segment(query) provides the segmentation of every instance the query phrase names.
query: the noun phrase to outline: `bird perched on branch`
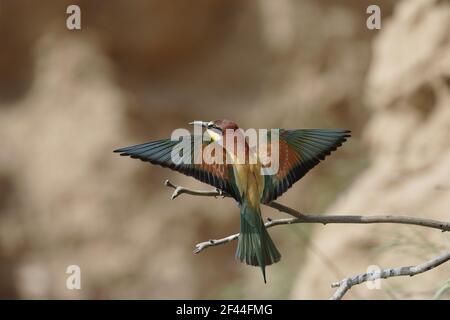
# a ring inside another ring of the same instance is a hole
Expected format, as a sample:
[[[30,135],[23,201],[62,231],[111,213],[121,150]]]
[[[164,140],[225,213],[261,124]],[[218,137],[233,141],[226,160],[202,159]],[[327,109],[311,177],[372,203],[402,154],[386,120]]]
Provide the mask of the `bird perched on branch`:
[[[250,143],[249,135],[231,120],[216,120],[211,122],[195,121],[190,123],[206,130],[196,135],[188,134],[178,139],[165,139],[131,146],[115,150],[123,156],[128,156],[172,169],[211,185],[228,194],[236,200],[240,208],[240,232],[236,254],[238,260],[252,266],[260,266],[265,283],[266,281],[265,267],[279,261],[281,256],[264,225],[261,215],[260,203],[270,203],[285,192],[311,169],[350,137],[350,130],[302,129],[294,130],[276,129],[259,134],[257,143]]]

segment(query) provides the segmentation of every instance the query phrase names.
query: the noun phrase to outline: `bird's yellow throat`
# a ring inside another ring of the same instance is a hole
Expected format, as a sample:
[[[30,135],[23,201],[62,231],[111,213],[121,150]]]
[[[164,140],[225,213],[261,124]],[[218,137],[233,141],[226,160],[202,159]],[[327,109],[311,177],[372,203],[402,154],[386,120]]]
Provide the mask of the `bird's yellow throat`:
[[[222,136],[218,133],[213,130],[208,129],[206,130],[210,137],[211,137],[212,141],[218,141],[222,139]]]

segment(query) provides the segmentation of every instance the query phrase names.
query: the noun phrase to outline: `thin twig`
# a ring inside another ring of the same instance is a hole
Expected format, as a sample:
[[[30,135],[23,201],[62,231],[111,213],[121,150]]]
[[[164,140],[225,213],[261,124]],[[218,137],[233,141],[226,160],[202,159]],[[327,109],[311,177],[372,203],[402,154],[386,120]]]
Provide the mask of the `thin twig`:
[[[368,281],[372,281],[378,279],[384,279],[392,277],[405,276],[413,276],[430,270],[450,260],[450,250],[443,254],[432,259],[424,263],[420,264],[416,266],[412,266],[393,268],[389,268],[366,273],[359,274],[351,277],[346,278],[342,280],[331,285],[334,288],[338,288],[335,292],[330,299],[333,300],[340,300],[347,292],[350,288],[354,286]]]
[[[238,239],[239,235],[239,233],[238,233],[219,239],[213,239],[203,242],[196,244],[195,249],[193,252],[197,254],[198,253],[209,247],[224,244]],[[297,220],[298,219],[291,218],[287,218],[289,219],[283,219],[271,220],[265,223],[265,227],[268,228],[278,225],[295,223],[299,223],[297,222],[293,222]]]
[[[165,180],[165,185],[171,188],[175,189],[171,197],[172,201],[173,200],[182,194],[187,194],[199,196],[206,196],[213,197],[222,196],[222,197],[229,196],[225,194],[225,193],[218,189],[214,189],[209,191],[197,190],[187,188],[180,186],[175,185],[171,182],[169,180]]]

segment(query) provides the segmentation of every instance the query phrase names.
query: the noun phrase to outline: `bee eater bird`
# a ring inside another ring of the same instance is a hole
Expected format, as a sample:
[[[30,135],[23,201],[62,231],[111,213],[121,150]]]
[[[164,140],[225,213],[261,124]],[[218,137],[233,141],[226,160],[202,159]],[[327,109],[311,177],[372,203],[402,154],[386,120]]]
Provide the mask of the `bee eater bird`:
[[[243,156],[237,152],[239,145],[232,148],[225,147],[226,132],[238,133],[242,131],[237,124],[229,120],[217,120],[209,122],[197,121],[189,123],[204,127],[210,139],[207,141],[201,140],[202,148],[213,145],[222,148],[224,156],[230,157],[231,161],[213,163],[189,161],[185,162],[175,161],[173,157],[174,151],[179,151],[180,141],[165,139],[131,146],[115,150],[123,156],[128,156],[172,169],[211,185],[233,197],[237,202],[240,209],[240,231],[236,254],[238,260],[252,266],[260,266],[265,283],[266,279],[265,267],[279,261],[281,256],[265,227],[261,214],[260,204],[269,203],[273,201],[285,192],[296,182],[328,155],[342,145],[350,135],[350,131],[346,130],[307,129],[292,130],[278,129],[278,170],[271,174],[262,174],[263,165],[258,157],[250,164],[249,157],[254,151],[245,138],[238,141],[243,145],[245,151]],[[194,159],[202,149],[190,148],[182,156]],[[195,137],[191,134],[189,138],[195,141]],[[265,146],[270,149],[268,142]]]

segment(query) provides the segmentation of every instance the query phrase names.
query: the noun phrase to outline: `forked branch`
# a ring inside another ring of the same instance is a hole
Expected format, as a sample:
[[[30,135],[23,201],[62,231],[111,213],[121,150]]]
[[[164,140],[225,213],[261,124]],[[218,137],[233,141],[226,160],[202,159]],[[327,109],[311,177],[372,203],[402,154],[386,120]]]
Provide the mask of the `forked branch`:
[[[270,202],[266,205],[292,216],[296,219],[280,219],[274,220],[265,225],[269,227],[276,225],[300,223],[304,223],[335,224],[339,223],[344,224],[363,224],[388,223],[414,225],[431,228],[438,229],[444,232],[446,231],[450,231],[450,222],[399,215],[372,215],[368,216],[356,215],[330,215],[308,214],[304,214],[296,210],[275,201]],[[165,185],[176,190],[172,193],[172,200],[183,194],[188,194],[197,196],[224,197],[229,197],[229,195],[222,191],[215,189],[209,191],[197,190],[178,186],[166,179]],[[221,244],[220,240],[216,240],[216,243]]]

